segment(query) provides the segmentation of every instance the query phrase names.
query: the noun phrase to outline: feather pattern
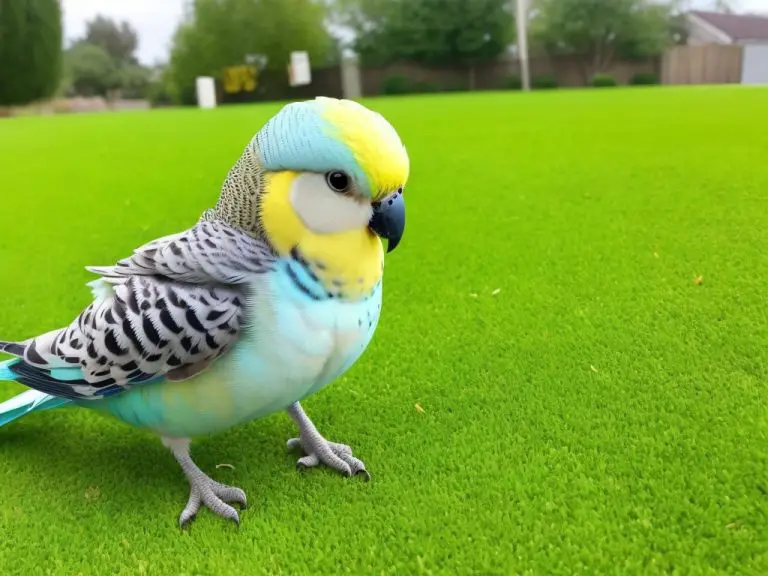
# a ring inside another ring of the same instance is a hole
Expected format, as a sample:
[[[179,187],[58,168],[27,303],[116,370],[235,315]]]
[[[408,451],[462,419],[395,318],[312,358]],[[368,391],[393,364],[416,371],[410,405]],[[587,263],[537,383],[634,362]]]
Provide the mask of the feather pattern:
[[[121,283],[133,276],[159,275],[172,280],[196,284],[218,283],[231,285],[242,284],[255,274],[263,273],[271,269],[277,257],[264,241],[257,239],[240,229],[231,226],[221,221],[202,220],[193,227],[183,233],[162,237],[137,248],[131,256],[121,260],[114,266],[92,266],[86,268],[112,283]]]
[[[24,343],[23,362],[8,367],[17,377],[17,381],[58,396],[73,398],[97,398],[158,377],[165,377],[171,380],[185,379],[199,372],[228,350],[237,339],[243,326],[245,294],[242,289],[219,286],[200,286],[179,284],[157,277],[134,276],[115,287],[113,297],[94,301],[67,327],[38,336]]]
[[[4,350],[19,356],[22,360],[8,365],[16,381],[50,394],[70,399],[97,399],[129,389],[132,385],[165,379],[182,380],[196,375],[229,350],[238,339],[245,322],[245,305],[253,278],[272,269],[276,258],[267,245],[238,229],[217,221],[202,221],[185,232],[157,239],[135,250],[132,256],[121,260],[113,267],[88,267],[103,277],[92,283],[94,300],[66,327],[37,336],[23,343],[4,343]]]

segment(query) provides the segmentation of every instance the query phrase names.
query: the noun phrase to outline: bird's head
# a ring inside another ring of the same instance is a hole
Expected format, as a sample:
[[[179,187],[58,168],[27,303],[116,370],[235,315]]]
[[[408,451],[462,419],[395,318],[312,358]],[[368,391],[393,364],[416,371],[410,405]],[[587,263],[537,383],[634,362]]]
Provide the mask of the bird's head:
[[[382,116],[353,101],[318,97],[314,100],[289,104],[267,122],[251,141],[227,177],[217,205],[206,217],[223,220],[267,241],[280,256],[298,258],[325,284],[336,287],[341,294],[363,293],[379,281],[383,264],[382,238],[387,240],[389,252],[400,242],[405,227],[405,207],[403,193],[409,174],[409,158],[397,132]]]

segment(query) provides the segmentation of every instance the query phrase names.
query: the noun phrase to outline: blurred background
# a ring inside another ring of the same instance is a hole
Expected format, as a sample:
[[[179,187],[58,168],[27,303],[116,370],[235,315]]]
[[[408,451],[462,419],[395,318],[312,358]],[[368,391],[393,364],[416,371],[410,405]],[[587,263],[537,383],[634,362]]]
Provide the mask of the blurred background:
[[[355,98],[363,96],[448,91],[541,89],[636,84],[671,84],[768,83],[768,0],[161,0],[3,0],[0,15],[0,103],[4,115],[197,105],[196,77],[212,76],[219,104],[309,98],[319,95]],[[291,86],[288,65],[293,51],[306,52],[311,66],[311,83]],[[517,42],[522,31],[526,43]],[[518,23],[518,11],[526,16]]]

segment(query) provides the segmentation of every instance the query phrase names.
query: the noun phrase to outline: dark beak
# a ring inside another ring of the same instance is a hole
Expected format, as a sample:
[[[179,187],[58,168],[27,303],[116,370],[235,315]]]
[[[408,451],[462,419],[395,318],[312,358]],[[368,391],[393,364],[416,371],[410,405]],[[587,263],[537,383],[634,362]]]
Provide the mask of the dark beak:
[[[399,243],[403,235],[405,226],[405,205],[402,190],[398,191],[378,202],[373,203],[373,214],[369,223],[369,228],[380,237],[388,240],[388,247],[387,252],[393,251]]]

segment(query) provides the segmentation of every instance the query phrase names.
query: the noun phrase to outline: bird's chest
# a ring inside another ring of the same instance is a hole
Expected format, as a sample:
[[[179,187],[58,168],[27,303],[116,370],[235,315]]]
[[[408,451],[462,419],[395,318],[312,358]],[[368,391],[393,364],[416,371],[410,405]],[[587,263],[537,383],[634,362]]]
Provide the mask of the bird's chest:
[[[381,307],[381,285],[377,286],[368,298],[352,302],[321,295],[288,270],[280,270],[264,278],[260,286],[254,288],[248,302],[248,318],[252,320],[235,352],[237,380],[246,384],[242,387],[248,403],[268,407],[268,411],[280,409],[317,391],[345,372],[361,355],[370,341],[377,325]]]

